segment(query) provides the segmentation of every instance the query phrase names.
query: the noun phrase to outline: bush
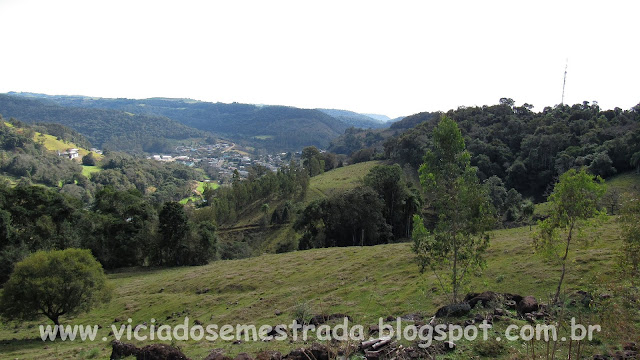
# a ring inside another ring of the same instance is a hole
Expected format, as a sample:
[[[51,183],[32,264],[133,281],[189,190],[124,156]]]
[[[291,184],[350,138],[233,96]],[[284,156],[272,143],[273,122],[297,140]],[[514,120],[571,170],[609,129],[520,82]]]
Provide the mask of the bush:
[[[13,272],[5,285],[0,302],[0,310],[4,318],[30,320],[44,314],[58,326],[60,315],[72,315],[82,311],[87,311],[97,304],[106,301],[110,298],[110,289],[107,285],[105,276],[102,267],[88,250],[74,249],[70,248],[65,250],[47,251],[37,251],[16,264]]]

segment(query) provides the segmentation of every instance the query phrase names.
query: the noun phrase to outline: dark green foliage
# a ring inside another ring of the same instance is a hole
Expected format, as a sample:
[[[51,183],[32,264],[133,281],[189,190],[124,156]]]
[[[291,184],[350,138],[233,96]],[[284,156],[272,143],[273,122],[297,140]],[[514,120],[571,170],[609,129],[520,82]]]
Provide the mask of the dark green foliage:
[[[478,167],[478,175],[481,180],[495,175],[503,180],[507,189],[513,188],[523,195],[541,200],[559,176],[571,168],[588,167],[593,174],[605,176],[640,168],[640,162],[632,156],[640,150],[640,113],[634,109],[625,111],[618,108],[604,111],[594,104],[561,105],[545,108],[540,112],[532,112],[532,105],[513,106],[509,98],[497,105],[478,107],[463,107],[447,112],[447,116],[456,120],[462,132],[469,151],[473,155],[471,164]],[[437,117],[418,114],[391,125],[392,129],[405,123],[418,124],[413,128],[385,142],[385,155],[401,165],[408,164],[417,169],[422,162],[422,156],[431,146],[431,132],[436,123]]]
[[[413,214],[420,208],[420,196],[416,189],[411,188],[405,181],[403,171],[397,163],[391,166],[379,165],[371,169],[364,179],[364,184],[370,187],[376,191],[384,202],[383,215],[392,230],[395,239],[410,237]]]
[[[159,214],[159,233],[160,239],[157,248],[159,255],[157,261],[160,265],[166,265],[179,266],[189,263],[189,253],[187,245],[187,238],[189,234],[189,226],[186,214],[182,205],[176,202],[166,202]]]
[[[133,152],[142,152],[144,145],[159,139],[183,139],[194,137],[205,136],[203,132],[189,127],[163,116],[144,115],[115,110],[108,110],[93,108],[83,108],[81,103],[76,107],[67,107],[61,106],[50,100],[0,94],[0,112],[7,116],[15,117],[27,122],[48,122],[57,123],[71,128],[83,135],[95,146]]]
[[[255,147],[281,151],[288,150],[298,150],[302,147],[311,145],[326,148],[332,139],[342,134],[349,125],[320,111],[281,106],[259,106],[235,103],[228,104],[203,102],[186,99],[172,99],[156,98],[140,100],[126,99],[100,99],[72,96],[52,96],[28,94],[35,98],[26,98],[22,96],[9,96],[4,100],[0,98],[0,112],[27,120],[36,116],[44,120],[62,123],[75,129],[86,135],[95,144],[106,144],[115,149],[131,151],[156,150],[162,147],[161,143],[153,141],[158,138],[177,139],[204,135],[203,131],[210,131],[238,141],[246,142]],[[82,116],[86,119],[98,119],[87,124],[82,124],[78,121]],[[110,129],[105,134],[100,128]],[[65,114],[69,119],[63,119],[61,114]],[[256,136],[268,136],[262,140]],[[26,112],[27,107],[35,108]],[[140,123],[136,127],[134,121]]]
[[[86,166],[94,166],[96,165],[96,161],[93,152],[90,152],[82,158],[82,164]]]
[[[110,294],[102,268],[88,250],[74,249],[52,251],[38,251],[16,264],[14,271],[5,285],[0,300],[1,315],[8,319],[19,319],[30,320],[42,315],[48,317],[54,324],[59,325],[59,317],[63,315],[73,315],[90,309],[97,304],[109,300]]]
[[[154,210],[138,190],[119,191],[109,186],[97,193],[93,209],[95,213],[94,222],[96,229],[96,235],[95,240],[87,245],[106,268],[112,268],[143,265],[148,256],[153,243],[151,235],[156,222]]]
[[[247,211],[263,204],[267,201],[282,199],[294,200],[305,194],[309,181],[309,175],[308,170],[291,163],[289,167],[281,168],[275,173],[270,171],[261,177],[252,180],[242,181],[234,181],[231,187],[222,187],[216,190],[206,191],[205,198],[208,205],[214,209],[217,224],[224,224],[236,222],[241,211]]]
[[[391,226],[388,225],[383,215],[384,202],[374,190],[369,187],[363,186],[329,198],[314,202],[307,206],[296,222],[295,228],[304,233],[299,245],[299,249],[340,246],[352,246],[375,245],[389,242],[392,238]]]

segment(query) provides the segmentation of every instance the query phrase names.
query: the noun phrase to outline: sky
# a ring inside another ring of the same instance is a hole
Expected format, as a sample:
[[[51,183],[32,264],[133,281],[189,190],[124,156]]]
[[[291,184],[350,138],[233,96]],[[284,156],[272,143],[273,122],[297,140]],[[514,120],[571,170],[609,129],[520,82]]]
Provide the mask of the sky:
[[[601,108],[630,108],[640,102],[640,55],[637,22],[639,1],[374,1],[236,0],[232,1],[42,0],[0,0],[0,92],[19,91],[63,95],[139,98],[158,97],[190,98],[204,101],[283,105],[307,108],[333,108],[398,117],[424,111],[444,111],[462,106],[495,105],[503,96],[534,105],[536,110],[561,103],[564,72],[567,65],[565,104],[597,101]]]

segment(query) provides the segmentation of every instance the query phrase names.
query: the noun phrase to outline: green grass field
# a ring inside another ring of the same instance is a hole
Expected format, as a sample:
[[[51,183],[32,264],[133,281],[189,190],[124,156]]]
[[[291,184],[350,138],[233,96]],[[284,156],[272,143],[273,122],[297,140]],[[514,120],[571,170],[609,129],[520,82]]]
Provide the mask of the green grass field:
[[[204,181],[199,181],[195,190],[195,195],[180,200],[180,203],[184,205],[185,204],[189,203],[190,201],[192,202],[197,201],[202,199],[201,195],[203,192],[207,183]],[[217,189],[220,185],[216,182],[208,182],[214,189]]]
[[[47,150],[54,151],[64,151],[70,148],[77,148],[79,153],[80,157],[87,155],[90,151],[86,149],[79,147],[73,143],[59,140],[55,137],[51,135],[35,132],[33,139],[36,142],[42,142]],[[93,153],[96,160],[101,160],[103,157],[103,155]]]
[[[163,324],[178,325],[188,316],[191,322],[198,320],[206,324],[268,324],[291,323],[296,305],[307,302],[314,313],[346,313],[353,317],[354,322],[365,325],[376,324],[378,317],[397,316],[416,312],[430,314],[447,301],[445,295],[439,291],[433,274],[419,274],[408,243],[366,247],[332,248],[262,256],[241,260],[219,261],[205,266],[155,270],[129,270],[110,274],[109,278],[115,289],[115,294],[111,302],[80,316],[62,319],[65,324],[100,324],[99,338],[106,336],[115,318],[133,318],[133,325],[154,319]],[[488,267],[484,274],[472,278],[468,290],[477,292],[487,290],[532,295],[545,302],[559,278],[559,267],[534,254],[531,244],[532,233],[526,227],[492,232],[492,244],[487,255]],[[591,291],[602,283],[596,293],[609,291],[604,287],[615,281],[615,261],[620,242],[616,223],[611,219],[599,232],[590,232],[592,243],[590,248],[575,247],[570,256],[568,274],[564,284],[566,292],[571,293],[581,289]],[[83,343],[60,342],[44,343],[39,339],[37,324],[48,321],[1,324],[0,331],[0,351],[7,358],[69,359],[81,358],[90,352],[106,359],[110,353],[109,343],[100,341]],[[213,342],[178,341],[174,343],[193,359],[202,359],[212,348],[222,348],[232,355],[242,352],[253,354],[263,349],[273,349],[285,352],[305,345],[302,339],[295,343],[283,342],[258,343],[247,342],[237,346],[220,340]],[[469,358],[474,354],[471,346],[450,358]],[[523,351],[524,343],[516,343],[507,353],[518,354]],[[174,312],[183,314],[169,319]],[[283,312],[279,317],[275,315],[276,310]],[[209,289],[205,294],[197,293]],[[602,236],[596,240],[596,233]]]
[[[101,171],[101,168],[98,166],[89,166],[83,165],[82,168],[82,175],[84,175],[86,177],[90,177],[91,175],[92,174]]]
[[[325,197],[354,188],[361,184],[361,181],[364,177],[374,166],[382,164],[380,161],[369,161],[335,169],[311,178],[305,199],[308,202]]]

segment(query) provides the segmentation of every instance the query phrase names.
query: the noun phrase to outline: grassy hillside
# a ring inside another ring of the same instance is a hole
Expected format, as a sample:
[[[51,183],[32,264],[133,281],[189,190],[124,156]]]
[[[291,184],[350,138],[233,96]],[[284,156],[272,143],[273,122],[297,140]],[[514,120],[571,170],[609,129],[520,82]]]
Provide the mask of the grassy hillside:
[[[309,202],[357,187],[366,174],[375,166],[382,163],[379,161],[369,161],[334,169],[327,172],[311,178],[309,186],[305,198],[305,202]]]
[[[296,307],[306,302],[314,313],[345,313],[353,317],[354,322],[365,325],[374,324],[381,317],[418,313],[431,314],[446,301],[431,274],[420,275],[410,250],[410,245],[405,243],[370,247],[331,248],[264,256],[241,260],[219,261],[206,266],[160,270],[126,271],[108,275],[115,288],[115,295],[110,303],[78,317],[63,319],[66,324],[100,324],[99,338],[107,335],[115,318],[123,319],[132,318],[134,325],[155,318],[159,323],[173,325],[182,324],[186,315],[192,323],[196,319],[206,324],[268,324],[291,323]],[[531,233],[526,227],[492,232],[492,245],[488,254],[488,268],[482,276],[472,278],[469,289],[477,292],[487,290],[533,295],[544,302],[553,290],[559,275],[558,267],[533,254],[531,243]],[[570,257],[570,267],[565,281],[567,294],[580,289],[599,294],[610,291],[606,286],[615,278],[614,262],[619,245],[617,224],[612,219],[597,233],[603,236],[597,240],[593,231],[589,237],[595,241],[590,249],[576,247]],[[37,322],[0,324],[0,351],[6,358],[37,358],[41,359],[84,358],[91,354],[105,359],[110,353],[109,342],[77,343],[66,342],[44,343],[38,339]],[[232,355],[242,352],[253,354],[266,348],[286,351],[305,345],[300,339],[296,342],[244,343],[237,345],[219,340],[215,342],[178,341],[174,343],[193,359],[202,359],[212,348],[222,348]],[[513,342],[504,352],[504,358],[522,355],[526,348],[524,342]],[[458,350],[448,358],[467,359],[476,355],[471,345]],[[587,351],[600,351],[603,345],[587,347]],[[603,334],[599,341],[608,341]],[[276,309],[283,313],[277,317]],[[627,323],[633,319],[619,320]]]
[[[81,147],[80,147],[73,143],[58,139],[54,136],[37,132],[36,131],[32,139],[36,142],[42,142],[46,149],[52,151],[60,151],[62,152],[70,148],[77,148],[80,156],[80,158],[88,154],[90,151]],[[95,160],[101,160],[103,157],[103,155],[94,153]]]

